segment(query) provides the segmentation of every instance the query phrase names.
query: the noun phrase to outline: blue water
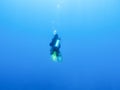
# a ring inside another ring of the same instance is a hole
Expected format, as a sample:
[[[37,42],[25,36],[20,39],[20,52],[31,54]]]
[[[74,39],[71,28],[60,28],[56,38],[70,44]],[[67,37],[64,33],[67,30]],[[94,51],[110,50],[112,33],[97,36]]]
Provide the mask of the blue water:
[[[120,0],[0,0],[0,90],[120,90]],[[53,30],[56,29],[58,33],[61,38],[61,52],[63,56],[63,63],[57,63],[52,61],[50,55],[50,49],[49,44],[53,36]]]

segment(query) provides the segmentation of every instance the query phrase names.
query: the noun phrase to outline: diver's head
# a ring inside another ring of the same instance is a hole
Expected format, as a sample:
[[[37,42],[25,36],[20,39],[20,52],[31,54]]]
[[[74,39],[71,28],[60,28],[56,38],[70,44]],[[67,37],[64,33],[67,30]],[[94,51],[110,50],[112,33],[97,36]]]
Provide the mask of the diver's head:
[[[56,29],[55,31],[54,29],[53,34],[56,35],[57,33]]]

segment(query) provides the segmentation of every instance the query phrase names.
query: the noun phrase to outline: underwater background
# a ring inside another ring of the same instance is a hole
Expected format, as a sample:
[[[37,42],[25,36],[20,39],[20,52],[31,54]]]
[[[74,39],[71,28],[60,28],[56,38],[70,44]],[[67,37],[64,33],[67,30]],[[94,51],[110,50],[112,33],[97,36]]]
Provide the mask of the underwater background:
[[[0,0],[0,90],[120,90],[120,0]],[[61,38],[61,52],[63,57],[63,61],[59,63],[52,61],[50,54],[50,48],[49,44],[53,37],[53,31],[56,30]]]

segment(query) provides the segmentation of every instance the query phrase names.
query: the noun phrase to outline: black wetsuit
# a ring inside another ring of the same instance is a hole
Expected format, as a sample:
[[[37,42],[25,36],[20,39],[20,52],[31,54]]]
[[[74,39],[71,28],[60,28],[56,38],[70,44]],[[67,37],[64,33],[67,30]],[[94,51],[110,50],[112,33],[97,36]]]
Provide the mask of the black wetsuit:
[[[50,52],[51,56],[54,52],[55,51],[58,57],[59,54],[60,56],[60,51],[59,50],[61,46],[60,43],[58,47],[55,47],[56,41],[59,39],[60,40],[59,36],[58,38],[58,33],[57,35],[56,33],[50,44],[51,47]]]

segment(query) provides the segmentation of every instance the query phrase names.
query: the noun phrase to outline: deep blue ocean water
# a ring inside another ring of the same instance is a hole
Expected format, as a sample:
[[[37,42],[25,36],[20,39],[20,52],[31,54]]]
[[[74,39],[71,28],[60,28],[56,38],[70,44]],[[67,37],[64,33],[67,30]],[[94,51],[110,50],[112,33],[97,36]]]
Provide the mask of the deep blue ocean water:
[[[0,0],[0,90],[120,90],[120,0]],[[49,44],[53,36],[53,30],[57,29],[56,30],[61,38],[61,51],[63,58],[63,62],[57,63],[51,60],[50,53],[50,48]]]

